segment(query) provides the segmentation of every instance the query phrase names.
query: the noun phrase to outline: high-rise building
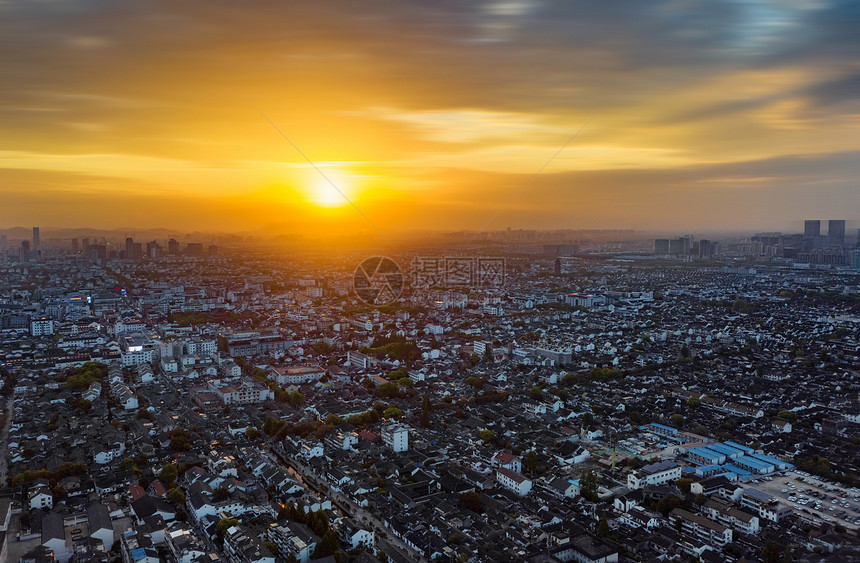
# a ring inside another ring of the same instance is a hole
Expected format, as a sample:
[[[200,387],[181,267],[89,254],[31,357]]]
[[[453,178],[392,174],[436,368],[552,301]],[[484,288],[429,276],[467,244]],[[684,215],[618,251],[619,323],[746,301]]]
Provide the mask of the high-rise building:
[[[829,246],[841,247],[845,247],[845,220],[830,220],[828,223],[828,232]]]
[[[88,253],[87,256],[91,261],[101,265],[105,263],[107,259],[107,247],[102,244],[93,244],[87,246]]]
[[[180,254],[180,244],[176,239],[172,238],[168,242],[168,254],[175,255]]]
[[[33,227],[33,250],[37,255],[40,250],[40,232],[39,227]]]
[[[821,233],[820,230],[821,220],[806,220],[804,223],[804,236],[809,237],[819,237]]]
[[[655,255],[665,255],[669,254],[669,239],[655,239]]]
[[[82,240],[81,249],[84,256],[89,256],[89,252],[90,240],[89,238],[83,238]]]
[[[25,262],[29,261],[30,257],[30,241],[24,240],[21,244],[19,251],[19,258],[21,262]]]
[[[79,242],[77,238],[73,238],[72,240],[71,238],[71,246],[72,252],[77,253],[79,250]]]
[[[134,247],[134,241],[132,237],[127,237],[125,243],[125,255],[126,259],[132,260],[137,258],[134,253],[135,248]]]

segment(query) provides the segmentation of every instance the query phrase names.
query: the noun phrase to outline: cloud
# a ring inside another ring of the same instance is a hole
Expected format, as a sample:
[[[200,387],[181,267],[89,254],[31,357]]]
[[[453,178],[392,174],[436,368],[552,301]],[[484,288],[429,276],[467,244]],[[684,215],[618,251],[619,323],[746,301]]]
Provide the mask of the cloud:
[[[7,155],[4,166],[56,172],[46,177],[88,193],[94,177],[129,180],[128,188],[99,182],[118,199],[149,190],[180,193],[196,198],[246,195],[273,185],[301,185],[282,163],[302,168],[301,158],[260,118],[257,109],[264,111],[313,159],[359,177],[377,213],[397,222],[414,206],[479,201],[487,185],[519,186],[591,115],[600,110],[600,118],[548,168],[540,184],[551,185],[564,176],[599,187],[585,193],[601,206],[564,197],[565,191],[529,202],[553,216],[589,208],[594,221],[645,220],[613,211],[664,197],[662,178],[685,190],[669,202],[706,200],[727,185],[801,193],[801,182],[841,185],[857,172],[842,162],[832,170],[817,164],[825,154],[840,154],[856,146],[860,34],[855,33],[860,4],[847,0],[765,0],[569,2],[499,0],[468,2],[379,1],[357,7],[346,0],[275,3],[253,9],[228,0],[117,4],[82,0],[65,2],[21,2],[1,4],[0,149]],[[794,177],[772,171],[744,173],[745,162],[773,162],[777,159]],[[671,210],[710,219],[708,209],[671,203]],[[772,212],[763,198],[747,212],[767,220]],[[831,189],[828,193],[846,208],[850,194]],[[535,221],[531,211],[521,209],[523,222]],[[33,191],[28,209],[43,199]]]

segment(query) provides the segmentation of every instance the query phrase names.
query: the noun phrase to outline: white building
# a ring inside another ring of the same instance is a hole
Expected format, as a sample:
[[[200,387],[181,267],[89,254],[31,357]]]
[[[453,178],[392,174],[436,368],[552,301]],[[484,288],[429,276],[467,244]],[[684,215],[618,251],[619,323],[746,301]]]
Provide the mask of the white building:
[[[152,350],[139,349],[136,347],[130,347],[127,351],[121,352],[121,361],[123,366],[135,366],[144,363],[151,363],[153,359],[153,354]]]
[[[669,460],[647,465],[638,470],[634,471],[628,475],[628,488],[632,490],[639,489],[647,485],[659,485],[673,482],[681,478],[681,467],[676,462]]]
[[[496,480],[503,486],[521,496],[525,496],[531,491],[533,482],[519,473],[515,472],[503,467],[501,467],[496,470]]]
[[[45,485],[37,485],[29,490],[28,497],[29,505],[30,509],[51,509],[53,506],[53,496],[50,489]]]
[[[408,432],[408,428],[405,426],[398,423],[390,423],[382,428],[381,434],[384,443],[395,452],[401,452],[408,451],[409,447]]]
[[[209,381],[209,389],[220,398],[224,405],[241,404],[249,404],[261,402],[268,400],[274,399],[274,392],[264,385],[252,379],[246,378],[237,384],[219,385],[223,381],[217,380]]]
[[[282,367],[273,369],[270,378],[280,385],[298,385],[312,382],[320,380],[325,374],[326,370],[320,367],[314,366],[299,365],[295,366]]]
[[[43,319],[34,319],[30,321],[30,332],[31,336],[46,336],[54,334],[54,321],[50,319],[41,318]]]

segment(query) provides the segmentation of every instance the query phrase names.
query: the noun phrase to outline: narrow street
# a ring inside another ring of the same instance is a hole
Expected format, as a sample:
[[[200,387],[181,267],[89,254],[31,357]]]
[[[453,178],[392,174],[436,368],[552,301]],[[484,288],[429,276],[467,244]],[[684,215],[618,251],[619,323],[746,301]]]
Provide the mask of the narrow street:
[[[288,459],[273,448],[269,448],[271,452],[280,460],[291,474],[298,478],[300,482],[322,496],[331,500],[334,507],[347,516],[359,522],[370,522],[377,536],[384,532],[386,541],[398,547],[402,553],[411,558],[418,556],[418,561],[426,563],[426,559],[391,533],[376,516],[353,503],[346,495],[328,488],[327,492],[321,491],[316,481],[313,473],[309,467],[295,460]]]
[[[8,415],[0,433],[0,450],[3,454],[0,458],[0,488],[6,485],[8,467],[7,454],[7,448],[9,432],[14,416],[14,394],[6,398],[6,404],[4,412]]]

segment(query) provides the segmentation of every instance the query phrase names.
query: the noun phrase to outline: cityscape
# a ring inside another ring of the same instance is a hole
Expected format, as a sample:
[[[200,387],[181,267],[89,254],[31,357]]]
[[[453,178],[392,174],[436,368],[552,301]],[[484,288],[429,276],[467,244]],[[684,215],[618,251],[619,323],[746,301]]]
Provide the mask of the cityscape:
[[[860,560],[860,76],[860,3],[843,0],[767,0],[555,2],[549,0],[237,2],[30,1],[0,3],[0,490],[0,563],[846,563]]]

